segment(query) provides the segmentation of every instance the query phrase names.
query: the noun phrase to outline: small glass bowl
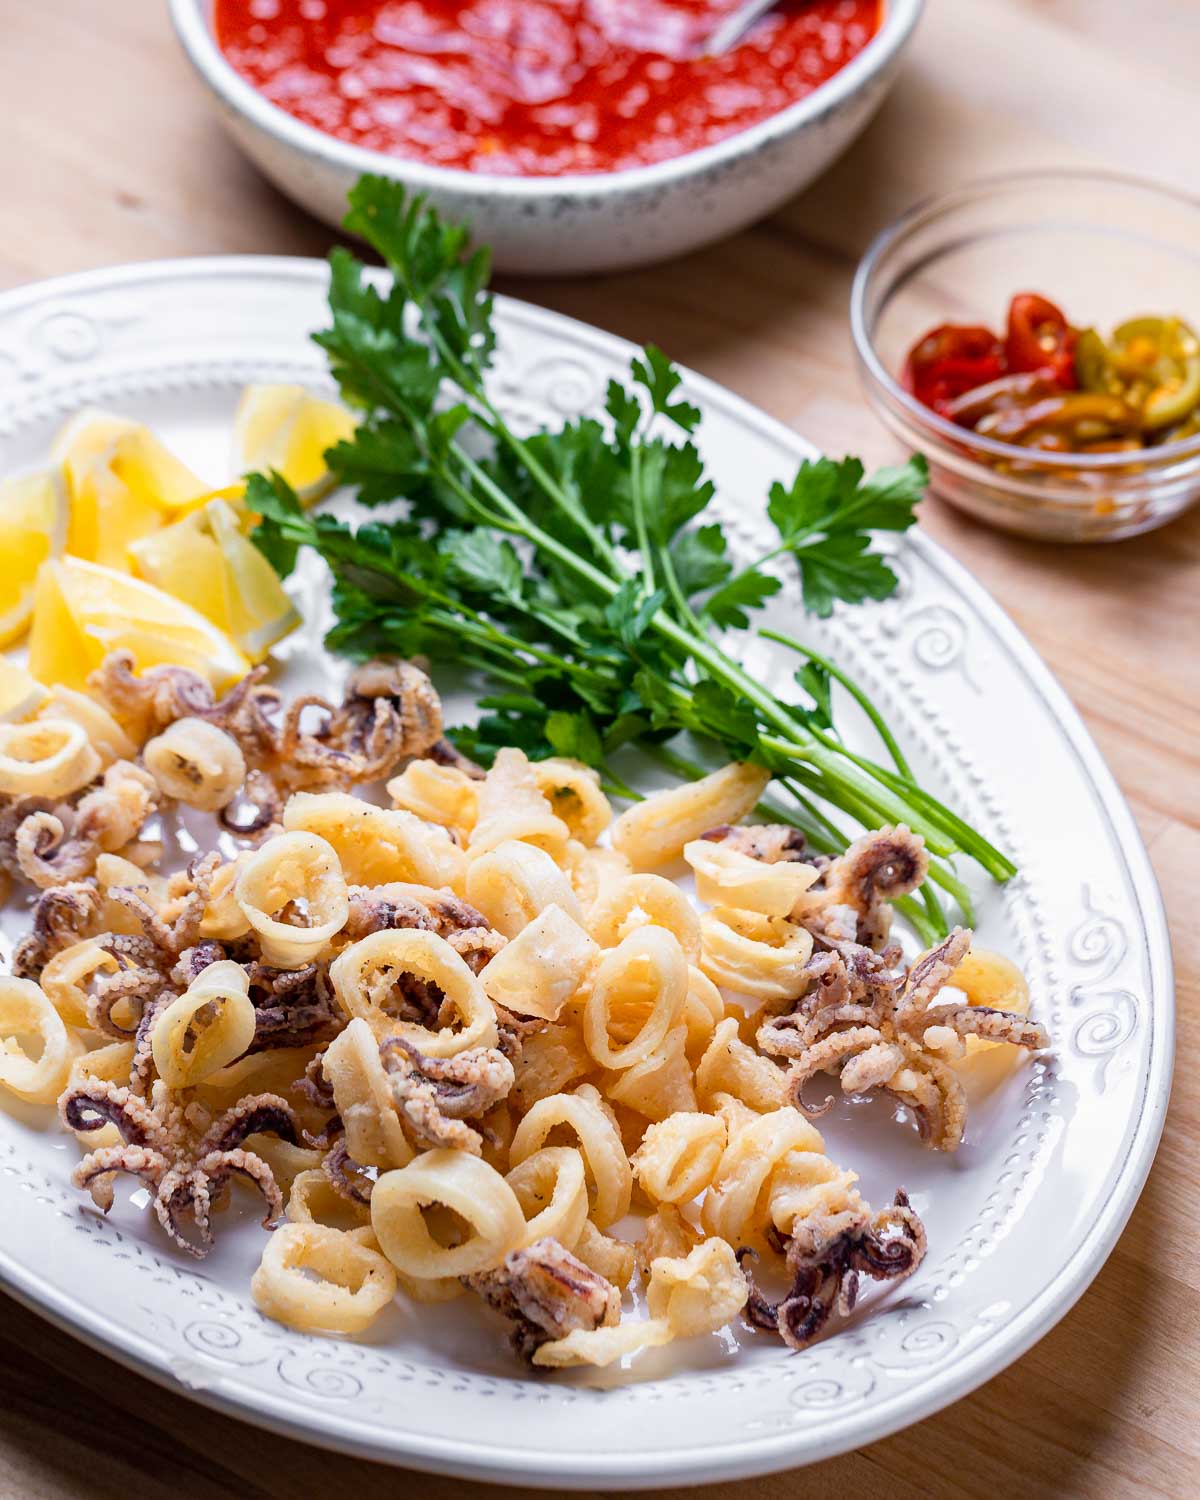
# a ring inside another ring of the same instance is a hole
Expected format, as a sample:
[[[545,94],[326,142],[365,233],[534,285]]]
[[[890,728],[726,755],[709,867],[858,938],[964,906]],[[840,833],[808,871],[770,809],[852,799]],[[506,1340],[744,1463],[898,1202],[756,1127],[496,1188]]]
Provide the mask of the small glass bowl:
[[[1078,455],[1040,452],[982,437],[937,415],[902,388],[898,378],[909,349],[928,329],[942,323],[984,324],[1003,332],[1009,300],[1017,292],[1039,292],[1059,304],[1075,326],[1096,326],[1105,335],[1118,323],[1139,315],[1177,315],[1200,328],[1200,202],[1134,179],[1099,172],[1048,171],[987,178],[912,209],[876,238],[857,270],[851,297],[851,327],[866,393],[879,416],[904,444],[929,457],[933,492],[980,519],[1008,531],[1060,542],[1112,541],[1160,526],[1200,499],[1200,434],[1139,452]]]

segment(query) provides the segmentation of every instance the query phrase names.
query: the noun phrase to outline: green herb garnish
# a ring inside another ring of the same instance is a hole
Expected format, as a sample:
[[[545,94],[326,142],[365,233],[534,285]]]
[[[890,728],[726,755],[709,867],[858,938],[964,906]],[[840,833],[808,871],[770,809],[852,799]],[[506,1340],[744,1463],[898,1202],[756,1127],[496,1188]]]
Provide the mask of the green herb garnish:
[[[879,713],[845,673],[787,635],[759,632],[800,655],[795,702],[776,697],[726,650],[727,634],[751,630],[754,613],[785,587],[789,559],[809,612],[828,617],[835,603],[887,598],[898,581],[872,535],[910,527],[928,476],[922,459],[866,476],[858,459],[806,461],[790,484],[773,485],[767,505],[779,542],[749,566],[734,567],[720,525],[703,520],[714,491],[692,437],[702,414],[681,396],[679,372],[651,345],[632,363],[629,385],[609,384],[606,424],[588,418],[522,436],[496,408],[485,383],[495,344],[487,251],[467,254],[466,235],[392,181],[366,176],[352,190],[346,226],[379,251],[392,275],[390,290],[380,290],[354,255],[340,248],[331,254],[330,327],[316,335],[347,402],[364,413],[357,435],[328,453],[330,467],[367,507],[404,499],[402,518],[351,527],[326,514],[307,515],[279,475],[250,477],[246,504],[262,517],[254,538],[280,573],[290,571],[300,546],[316,547],[332,568],[336,619],[329,646],[350,655],[413,654],[485,674],[490,683],[479,724],[451,732],[461,750],[485,761],[502,745],[518,745],[533,757],[567,754],[600,768],[614,789],[633,796],[610,764],[621,747],[635,743],[685,775],[703,774],[695,755],[747,758],[770,768],[788,805],[770,811],[804,828],[817,848],[836,849],[846,836],[818,806],[825,803],[867,827],[902,822],[923,835],[934,858],[931,877],[966,908],[969,897],[947,861],[964,851],[1001,881],[1016,872],[1010,860],[919,786]],[[848,690],[876,725],[891,765],[881,765],[846,748],[833,724],[833,682]],[[908,912],[926,935],[944,933],[947,919],[929,885]]]

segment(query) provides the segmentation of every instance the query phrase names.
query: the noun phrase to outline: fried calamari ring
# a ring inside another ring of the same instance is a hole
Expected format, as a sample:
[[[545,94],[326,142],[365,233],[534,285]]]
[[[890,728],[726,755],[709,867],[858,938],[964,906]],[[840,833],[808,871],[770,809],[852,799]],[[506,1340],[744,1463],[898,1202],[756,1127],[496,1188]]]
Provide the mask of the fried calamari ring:
[[[508,1182],[482,1159],[463,1152],[439,1149],[423,1153],[403,1168],[387,1172],[378,1179],[371,1197],[371,1222],[383,1252],[400,1273],[419,1280],[469,1275],[495,1269],[509,1252],[523,1245],[528,1227],[519,1200]],[[436,1238],[430,1223],[443,1231],[444,1239]]]
[[[467,871],[465,891],[467,900],[484,915],[492,926],[511,939],[550,905],[558,906],[577,923],[582,923],[582,913],[567,875],[547,853],[534,845],[507,839],[488,852],[473,859]]]
[[[628,857],[635,869],[653,869],[679,857],[685,846],[716,825],[736,823],[756,806],[771,778],[769,771],[757,766],[735,762],[701,779],[657,792],[623,812],[612,827],[612,846]]]
[[[601,1229],[609,1227],[628,1212],[632,1188],[632,1173],[617,1126],[597,1089],[585,1084],[572,1094],[554,1094],[535,1103],[517,1126],[510,1148],[510,1160],[515,1167],[549,1144],[557,1144],[560,1136],[574,1137],[586,1166],[591,1217]]]
[[[495,1011],[478,978],[448,941],[431,931],[419,929],[394,929],[375,932],[344,949],[329,969],[335,993],[348,1016],[364,1018],[380,1040],[391,1033],[406,1036],[425,1056],[445,1058],[474,1047],[495,1048],[499,1035]],[[437,987],[444,997],[442,1004],[456,1012],[462,1024],[456,1029],[444,1024],[437,1031],[410,1021],[398,1022],[388,1010],[389,999],[398,981],[409,976]]]
[[[143,750],[143,762],[164,795],[184,804],[205,811],[215,812],[229,805],[246,781],[247,767],[241,748],[231,735],[202,719],[186,717],[174,721],[159,735],[148,741]]]
[[[600,950],[575,919],[555,903],[550,905],[524,927],[481,971],[479,980],[492,1002],[517,1015],[555,1021],[565,1004],[577,992],[598,956]]]
[[[708,1187],[715,1175],[727,1143],[725,1122],[718,1116],[695,1112],[677,1112],[649,1126],[632,1161],[635,1178],[644,1191],[657,1203],[681,1204],[695,1198]]]
[[[769,863],[754,859],[727,844],[697,838],[684,847],[683,856],[695,873],[697,898],[710,905],[751,911],[766,917],[784,918],[790,915],[806,892],[817,880],[820,872],[814,866],[796,861]]]
[[[296,1174],[292,1182],[285,1211],[288,1221],[296,1223],[309,1223],[337,1229],[367,1227],[370,1218],[368,1205],[347,1196],[334,1187],[325,1171],[319,1168],[309,1168]]]
[[[395,882],[416,884],[433,888],[461,888],[465,864],[464,853],[442,828],[425,823],[408,811],[382,809],[352,794],[342,792],[297,793],[290,797],[282,813],[285,830],[314,834],[326,840],[335,850],[349,885],[373,886]]]
[[[428,759],[415,760],[398,776],[389,781],[386,788],[395,808],[407,811],[427,822],[451,829],[465,840],[474,826],[478,809],[478,782],[457,767],[440,765]]]
[[[589,913],[599,899],[621,880],[632,874],[632,867],[625,856],[606,846],[588,847],[572,839],[568,844],[562,861],[578,900],[585,913]]]
[[[251,924],[237,897],[237,882],[243,868],[253,856],[250,851],[246,851],[218,868],[212,878],[199,931],[201,936],[223,942],[232,942],[250,932]]]
[[[805,928],[784,919],[722,906],[709,909],[700,919],[703,950],[699,966],[715,984],[763,1001],[793,999],[805,986],[804,968],[813,952],[813,937]],[[764,866],[764,869],[792,869],[804,867],[793,865]]]
[[[823,1153],[823,1140],[815,1128],[794,1109],[783,1108],[762,1115],[732,1132],[702,1207],[701,1221],[706,1231],[736,1245],[761,1244],[769,1219],[769,1204],[773,1176],[788,1163],[793,1152]]]
[[[36,717],[40,719],[68,720],[77,723],[85,731],[89,743],[99,756],[103,768],[119,760],[135,760],[138,747],[106,707],[88,694],[56,684],[39,706]]]
[[[485,854],[509,840],[517,840],[542,848],[556,858],[561,857],[569,837],[567,826],[554,812],[539,787],[535,773],[524,752],[507,746],[500,750],[485,778],[478,786],[478,811],[468,847],[471,857]]]
[[[614,1326],[576,1329],[564,1337],[542,1345],[531,1355],[534,1365],[561,1368],[580,1365],[607,1366],[622,1357],[681,1338],[716,1331],[728,1324],[746,1304],[751,1290],[731,1247],[720,1239],[710,1239],[697,1246],[685,1258],[656,1258],[651,1264],[647,1295],[648,1319],[640,1322],[622,1322]]]
[[[99,775],[102,767],[100,756],[90,743],[87,732],[81,725],[70,720],[46,718],[18,724],[0,724],[0,794],[15,797],[63,798],[87,785]]]
[[[635,874],[611,883],[591,908],[588,919],[589,931],[602,948],[615,947],[633,932],[651,925],[673,933],[689,963],[698,963],[701,955],[701,928],[697,913],[684,892],[674,882],[653,874]]]
[[[538,786],[556,815],[567,825],[570,837],[587,846],[593,845],[612,821],[613,813],[609,801],[601,790],[599,773],[582,762],[567,758],[552,757],[532,763],[532,768]]]
[[[577,1243],[588,1215],[588,1201],[584,1160],[579,1151],[572,1147],[544,1147],[522,1160],[507,1173],[506,1180],[516,1195],[527,1221],[524,1244],[528,1245],[544,1237],[552,1237],[569,1250]]]
[[[332,1091],[335,1106],[344,1128],[346,1149],[354,1160],[363,1165],[386,1169],[405,1165],[413,1158],[413,1149],[404,1133],[392,1093],[391,1082],[383,1065],[377,1039],[366,1020],[356,1017],[325,1050],[322,1064],[324,1075]]]
[[[271,838],[242,865],[235,883],[235,898],[247,921],[259,936],[264,961],[279,968],[300,968],[316,957],[345,922],[349,913],[348,891],[335,849],[325,840],[311,833],[291,832]],[[306,925],[294,925],[281,917],[293,912]]]
[[[0,1086],[29,1103],[52,1104],[66,1085],[72,1063],[83,1050],[83,1044],[68,1028],[40,987],[30,980],[0,975]],[[40,1045],[40,1053],[29,1054],[21,1045],[25,1038],[35,1039]]]
[[[169,1003],[156,1017],[151,1035],[152,1054],[159,1077],[173,1090],[195,1086],[243,1055],[255,1039],[256,1011],[249,997],[249,980],[244,967],[232,961],[224,960],[209,964],[195,978],[184,993]]]
[[[696,1087],[701,1103],[707,1108],[718,1094],[732,1097],[758,1113],[778,1109],[784,1102],[786,1076],[777,1065],[745,1043],[739,1035],[737,1017],[729,1017],[719,1023],[713,1033],[711,1041],[696,1069]]]
[[[99,975],[114,975],[121,967],[115,955],[93,938],[87,938],[64,949],[50,958],[41,972],[39,984],[66,1024],[79,1029],[87,1029],[90,1024],[88,1003],[90,983]]]
[[[611,1101],[624,1105],[651,1121],[660,1121],[677,1112],[694,1110],[697,1104],[692,1069],[686,1056],[687,1030],[684,1023],[671,1028],[661,1042],[644,1058],[618,1073],[609,1075],[605,1081],[606,1094]]]
[[[682,948],[673,934],[660,926],[639,927],[603,956],[596,969],[582,1013],[583,1037],[591,1055],[602,1067],[619,1071],[644,1060],[660,1045],[683,1013],[688,991],[688,966]]]
[[[273,1232],[251,1281],[251,1294],[256,1304],[266,1315],[293,1328],[344,1334],[360,1333],[370,1326],[397,1293],[396,1274],[386,1258],[356,1234],[313,1223],[284,1223]]]

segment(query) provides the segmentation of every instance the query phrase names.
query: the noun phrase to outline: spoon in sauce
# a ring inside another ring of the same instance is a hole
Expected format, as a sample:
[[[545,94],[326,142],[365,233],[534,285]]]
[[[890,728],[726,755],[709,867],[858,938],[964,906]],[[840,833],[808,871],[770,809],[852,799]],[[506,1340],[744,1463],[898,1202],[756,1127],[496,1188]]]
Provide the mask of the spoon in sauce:
[[[773,8],[777,0],[746,0],[715,28],[703,45],[702,56],[717,57],[729,51],[739,43],[752,25]]]

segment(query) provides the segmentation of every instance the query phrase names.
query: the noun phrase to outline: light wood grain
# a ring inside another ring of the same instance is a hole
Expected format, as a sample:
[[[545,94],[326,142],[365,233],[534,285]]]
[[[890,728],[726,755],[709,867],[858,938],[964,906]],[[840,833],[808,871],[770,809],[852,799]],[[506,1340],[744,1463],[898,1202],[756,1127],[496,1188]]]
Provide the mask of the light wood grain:
[[[1180,1026],[1177,1082],[1162,1148],[1145,1193],[1113,1256],[1076,1308],[1014,1367],[944,1413],[871,1448],[793,1475],[709,1491],[721,1500],[813,1500],[884,1491],[893,1497],[1186,1497],[1200,1492],[1200,1269],[1191,1253],[1200,1209],[1195,1143],[1200,1136],[1200,937],[1194,917],[1200,847],[1200,510],[1159,533],[1108,549],[1051,549],[999,536],[931,503],[923,522],[995,594],[1035,642],[1080,708],[1134,807],[1173,915]],[[986,170],[1089,160],[1193,188],[1200,121],[1200,5],[1173,0],[933,0],[898,87],[871,130],[818,185],[761,226],[669,268],[579,283],[529,282],[509,289],[635,339],[652,339],[832,450],[891,458],[894,445],[862,405],[844,315],[852,266],[873,232],[915,198]],[[7,284],[118,261],[215,252],[325,253],[332,236],[269,188],[226,141],[153,0],[43,0],[4,8],[0,282]],[[0,1497],[171,1500],[352,1494],[359,1500],[415,1492],[434,1500],[500,1496],[491,1488],[406,1476],[285,1442],[208,1413],[123,1371],[6,1301],[0,1336]]]

